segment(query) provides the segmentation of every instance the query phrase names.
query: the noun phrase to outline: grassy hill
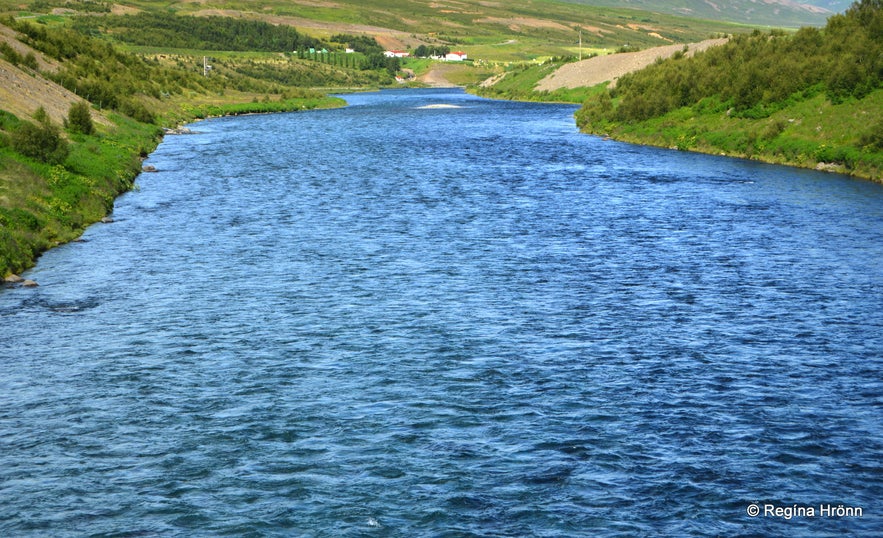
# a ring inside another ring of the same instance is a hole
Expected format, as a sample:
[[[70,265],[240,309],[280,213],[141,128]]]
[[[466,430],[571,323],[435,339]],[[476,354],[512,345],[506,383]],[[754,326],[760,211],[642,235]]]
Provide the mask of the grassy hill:
[[[620,78],[615,88],[601,90],[585,102],[576,119],[583,130],[641,143],[723,154],[844,172],[883,181],[883,1],[861,0],[841,15],[832,16],[824,29],[803,28],[794,35],[776,32],[737,36],[724,46],[712,48],[691,58],[676,57]]]
[[[828,17],[848,7],[848,2],[833,0],[824,0],[812,1],[768,0],[761,2],[753,0],[731,0],[710,2],[703,0],[570,0],[575,2],[603,6],[628,7],[641,10],[679,15],[704,19],[729,21],[760,26],[781,27],[822,26]]]
[[[55,13],[55,17],[86,14],[92,17],[143,12],[195,16],[222,16],[243,20],[257,20],[294,27],[305,34],[327,40],[339,33],[366,35],[377,39],[384,48],[413,48],[421,44],[443,44],[466,51],[470,58],[498,61],[519,61],[578,53],[579,29],[583,29],[583,42],[586,48],[614,49],[626,45],[637,49],[675,42],[699,41],[712,34],[740,31],[738,26],[724,22],[695,20],[669,14],[576,4],[559,0],[513,0],[505,2],[489,2],[482,0],[442,0],[435,2],[420,0],[337,0],[330,2],[287,0],[196,2],[160,2],[152,0],[130,0],[121,5],[82,0],[40,0],[30,3],[0,0],[0,12],[40,16]],[[118,31],[108,36],[125,43],[126,33]]]

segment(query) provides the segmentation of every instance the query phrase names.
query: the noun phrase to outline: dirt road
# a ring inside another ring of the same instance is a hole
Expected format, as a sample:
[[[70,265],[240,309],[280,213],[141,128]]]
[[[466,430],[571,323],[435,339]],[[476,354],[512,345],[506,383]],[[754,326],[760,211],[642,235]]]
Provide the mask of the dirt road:
[[[446,74],[458,67],[456,64],[434,63],[430,70],[418,78],[418,81],[433,87],[455,87],[456,85],[449,81]]]

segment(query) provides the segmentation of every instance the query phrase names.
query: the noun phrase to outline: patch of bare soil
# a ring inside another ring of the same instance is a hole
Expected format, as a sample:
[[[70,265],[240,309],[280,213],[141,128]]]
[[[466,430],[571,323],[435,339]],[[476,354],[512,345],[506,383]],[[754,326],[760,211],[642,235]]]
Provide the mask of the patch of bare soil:
[[[667,58],[684,49],[684,44],[657,47],[633,53],[620,53],[595,57],[582,61],[566,64],[540,81],[536,87],[536,91],[552,91],[563,88],[590,87],[605,82],[610,82],[611,86],[615,85],[617,79],[624,75],[651,65],[658,59]],[[721,45],[728,40],[723,38],[707,40],[697,43],[687,45],[688,49],[687,55],[691,55],[698,51],[705,50],[710,47]]]
[[[432,87],[456,87],[457,85],[449,81],[446,75],[457,68],[455,64],[436,63],[432,65],[429,71],[417,78],[418,81]]]
[[[476,23],[505,25],[513,31],[518,31],[524,27],[531,28],[549,28],[563,30],[569,30],[567,26],[557,22],[535,18],[523,17],[502,18],[498,17],[484,17],[486,18],[475,20]]]
[[[116,15],[123,15],[136,14],[143,11],[135,7],[120,5],[122,4],[113,4],[111,7],[111,14]]]

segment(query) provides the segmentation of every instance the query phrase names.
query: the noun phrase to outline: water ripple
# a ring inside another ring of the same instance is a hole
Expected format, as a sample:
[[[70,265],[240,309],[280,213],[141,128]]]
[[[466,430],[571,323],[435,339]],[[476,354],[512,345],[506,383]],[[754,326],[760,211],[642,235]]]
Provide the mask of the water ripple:
[[[139,178],[140,189],[117,200],[114,224],[89,228],[86,241],[49,251],[29,274],[41,287],[0,291],[0,497],[0,534],[7,536],[750,536],[880,535],[883,325],[877,320],[883,307],[883,191],[880,186],[827,174],[620,144],[578,134],[572,122],[573,107],[487,101],[455,91],[425,90],[347,96],[351,106],[340,110],[202,121],[198,136],[168,138],[149,159],[159,172]],[[781,506],[839,504],[864,508],[863,518],[748,517],[751,503]]]

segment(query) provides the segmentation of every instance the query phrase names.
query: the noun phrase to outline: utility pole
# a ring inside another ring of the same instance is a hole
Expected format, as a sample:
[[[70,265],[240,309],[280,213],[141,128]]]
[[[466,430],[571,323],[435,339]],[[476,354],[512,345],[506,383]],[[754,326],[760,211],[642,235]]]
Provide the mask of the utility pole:
[[[579,35],[579,59],[581,62],[582,58],[582,29],[580,26]]]

